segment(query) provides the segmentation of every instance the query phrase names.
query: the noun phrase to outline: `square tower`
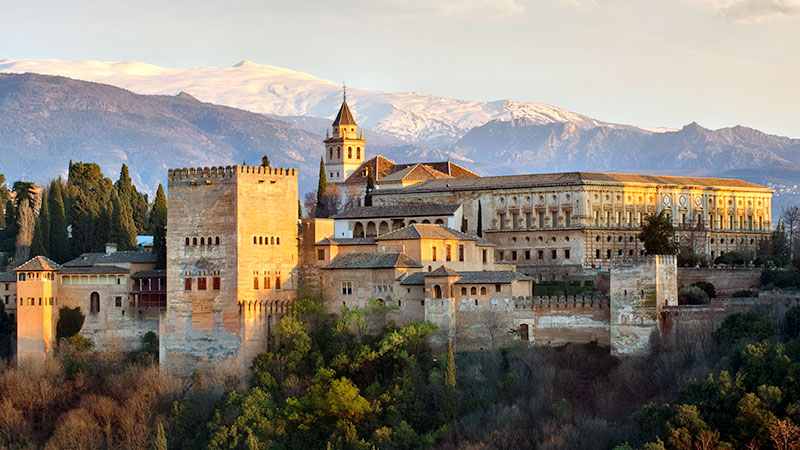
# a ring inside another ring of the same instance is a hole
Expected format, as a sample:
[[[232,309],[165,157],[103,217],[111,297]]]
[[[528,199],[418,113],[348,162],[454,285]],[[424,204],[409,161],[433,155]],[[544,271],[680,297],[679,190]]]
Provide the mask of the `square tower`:
[[[17,361],[40,362],[53,353],[56,337],[56,322],[58,317],[57,294],[57,273],[60,269],[59,265],[45,257],[37,256],[14,269],[17,279],[17,349]]]
[[[327,182],[332,183],[342,183],[365,161],[365,142],[362,132],[359,138],[358,126],[348,106],[345,99],[332,125],[333,135],[326,133],[324,158]]]
[[[169,170],[168,177],[167,273],[167,309],[160,323],[160,364],[164,370],[177,374],[188,374],[198,365],[208,365],[227,373],[245,374],[253,358],[267,349],[268,338],[278,319],[288,311],[289,302],[295,297],[298,256],[298,177],[295,169],[242,166]]]

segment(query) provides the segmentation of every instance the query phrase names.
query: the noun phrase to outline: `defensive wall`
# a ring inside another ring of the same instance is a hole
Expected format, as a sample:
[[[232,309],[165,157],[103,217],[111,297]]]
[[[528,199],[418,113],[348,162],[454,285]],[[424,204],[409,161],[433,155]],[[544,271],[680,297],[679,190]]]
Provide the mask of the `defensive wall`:
[[[715,286],[717,297],[726,297],[740,290],[758,290],[761,286],[761,276],[762,270],[759,268],[682,268],[678,267],[678,287],[688,286],[697,282],[709,282]]]

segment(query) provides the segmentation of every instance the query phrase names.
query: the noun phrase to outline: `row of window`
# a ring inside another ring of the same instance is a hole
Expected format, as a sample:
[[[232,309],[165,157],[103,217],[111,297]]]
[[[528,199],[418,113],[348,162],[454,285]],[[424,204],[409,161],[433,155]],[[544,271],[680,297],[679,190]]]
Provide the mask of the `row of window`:
[[[17,281],[29,281],[44,280],[55,281],[55,272],[20,272],[17,276]],[[8,285],[6,285],[6,290],[8,290]]]
[[[445,261],[452,261],[452,244],[445,244],[444,255]],[[458,262],[465,262],[465,249],[463,244],[458,244]],[[437,246],[432,246],[432,261],[438,261],[438,250]]]
[[[353,156],[353,148],[348,146],[347,158],[352,160]],[[341,148],[337,146],[336,149],[336,158],[341,160]],[[361,159],[361,151],[360,147],[356,147],[356,159]],[[329,159],[333,159],[334,151],[331,146],[329,149]]]
[[[552,228],[557,228],[562,226],[558,211],[554,211],[550,213],[550,222],[546,225],[545,212],[540,211],[536,213],[536,220],[538,225],[537,229],[543,229],[547,227]],[[508,226],[505,213],[498,213],[498,222],[500,231],[511,229],[515,230],[520,229],[521,224],[517,213],[510,213],[510,228]],[[533,229],[534,219],[531,212],[524,212],[524,229]],[[572,214],[569,210],[565,211],[563,227],[571,227],[571,220]]]
[[[265,276],[263,279],[263,289],[272,289],[271,284],[271,277]],[[253,286],[254,290],[259,290],[259,277],[254,277]],[[279,277],[275,277],[275,289],[281,289],[281,278]]]
[[[199,238],[195,237],[191,238],[187,237],[185,239],[185,246],[191,246],[189,245],[195,246],[199,245],[203,246],[208,245],[220,245],[220,237],[216,236],[215,238],[209,237],[208,238],[202,237]]]
[[[166,290],[166,279],[162,278],[143,278],[135,280],[134,285],[134,289],[140,291],[162,291]]]
[[[208,277],[197,277],[196,290],[208,290]],[[196,284],[192,281],[196,278],[190,278],[188,277],[184,279],[184,290],[189,291],[193,290],[193,285]],[[221,281],[221,277],[212,277],[212,290],[220,290]]]
[[[57,299],[52,297],[45,298],[43,303],[43,298],[39,297],[38,300],[38,306],[52,306],[57,303]],[[24,298],[19,298],[19,305],[22,306],[26,304],[30,306],[37,306],[36,299],[34,298],[28,298],[28,301],[26,303]],[[8,295],[6,298],[6,302],[8,302]]]
[[[523,251],[511,250],[510,253],[510,259],[506,259],[506,256],[509,252],[509,251],[498,250],[497,258],[504,261],[508,260],[513,261],[517,261],[519,256],[523,256],[522,260],[528,261],[532,259],[532,250],[521,250]],[[536,249],[536,259],[542,261],[545,257],[545,249]],[[550,249],[550,260],[558,260],[558,249]],[[563,256],[564,260],[569,260],[571,257],[571,249],[563,249]]]
[[[258,245],[280,245],[280,238],[272,236],[271,237],[267,236],[253,236],[253,244]]]

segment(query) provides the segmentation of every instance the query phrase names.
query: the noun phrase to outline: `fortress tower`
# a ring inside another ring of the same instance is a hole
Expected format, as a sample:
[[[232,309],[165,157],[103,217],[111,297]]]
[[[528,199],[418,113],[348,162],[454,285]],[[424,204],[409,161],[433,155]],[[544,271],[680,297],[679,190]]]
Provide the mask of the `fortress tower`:
[[[59,265],[45,257],[38,256],[14,269],[17,279],[17,331],[17,357],[19,361],[42,361],[51,354],[55,344],[56,334],[56,322],[58,317],[57,294],[57,273],[60,269]]]
[[[333,136],[326,133],[324,159],[326,171],[327,181],[333,183],[342,183],[364,162],[366,142],[363,138],[363,130],[359,138],[358,127],[346,102],[346,90],[339,112],[332,125]]]
[[[160,363],[163,371],[188,375],[195,367],[202,366],[226,373],[245,374],[254,356],[267,349],[268,339],[278,319],[288,312],[289,303],[295,296],[298,255],[298,228],[297,223],[298,179],[296,170],[270,167],[230,166],[192,169],[177,169],[168,171],[167,294],[167,309],[160,322]]]

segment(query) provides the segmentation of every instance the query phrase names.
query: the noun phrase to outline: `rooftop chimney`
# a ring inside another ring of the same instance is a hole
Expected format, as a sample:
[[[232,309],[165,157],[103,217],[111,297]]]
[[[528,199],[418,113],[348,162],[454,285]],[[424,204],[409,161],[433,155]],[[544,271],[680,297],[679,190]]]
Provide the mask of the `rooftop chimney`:
[[[105,253],[107,254],[111,254],[116,252],[117,250],[117,244],[115,243],[106,243],[105,246]]]

